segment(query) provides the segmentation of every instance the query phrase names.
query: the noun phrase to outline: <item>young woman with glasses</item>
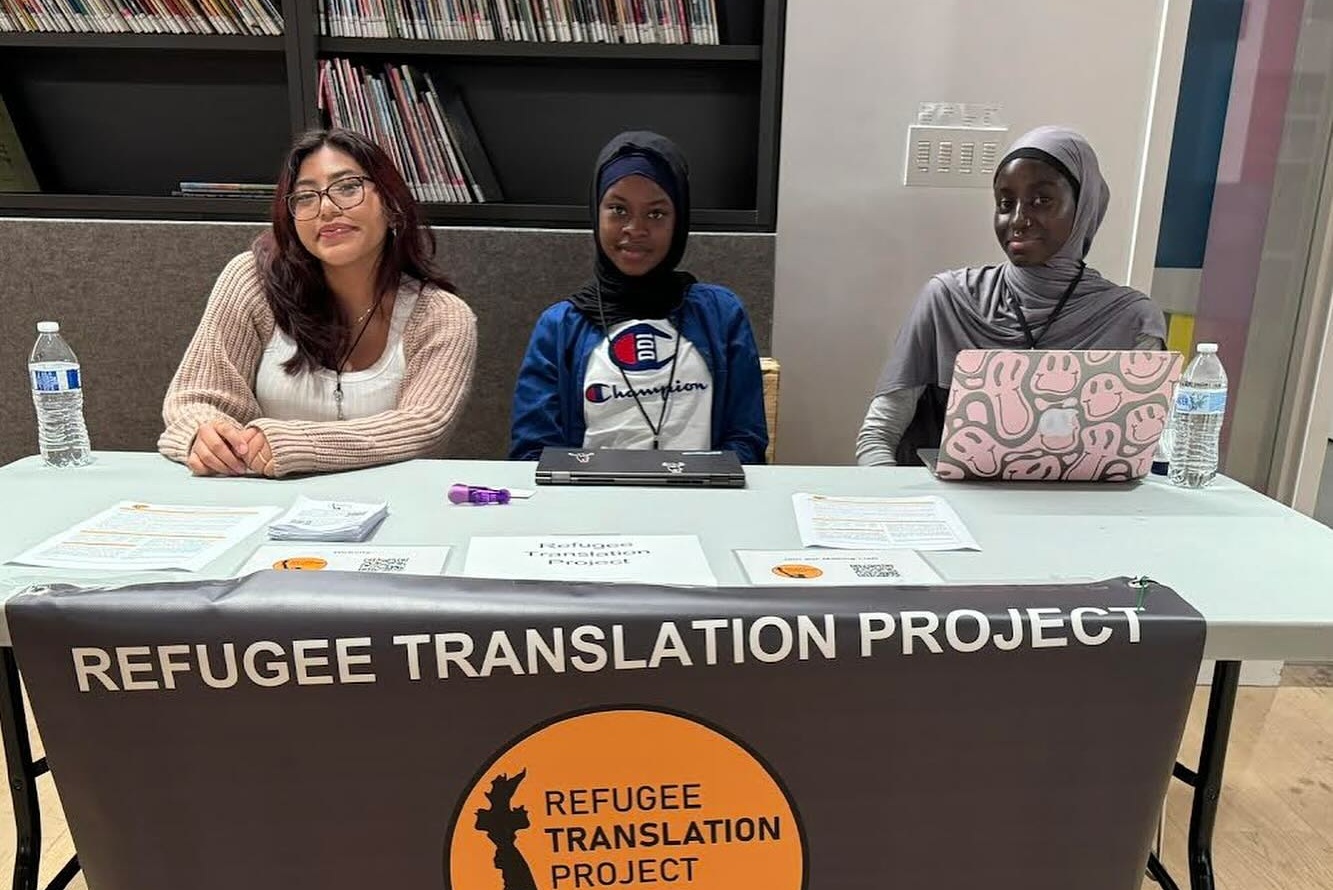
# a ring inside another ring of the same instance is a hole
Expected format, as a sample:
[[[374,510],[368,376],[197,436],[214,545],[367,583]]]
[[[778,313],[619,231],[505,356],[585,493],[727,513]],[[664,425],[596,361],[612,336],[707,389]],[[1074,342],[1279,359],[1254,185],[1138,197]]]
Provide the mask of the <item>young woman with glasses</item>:
[[[438,449],[459,417],[471,387],[476,353],[476,317],[431,262],[433,242],[407,185],[387,154],[368,138],[343,129],[308,133],[292,147],[278,183],[271,228],[226,266],[216,283],[199,326],[165,397],[160,452],[200,475],[284,475],[352,469],[427,455]]]

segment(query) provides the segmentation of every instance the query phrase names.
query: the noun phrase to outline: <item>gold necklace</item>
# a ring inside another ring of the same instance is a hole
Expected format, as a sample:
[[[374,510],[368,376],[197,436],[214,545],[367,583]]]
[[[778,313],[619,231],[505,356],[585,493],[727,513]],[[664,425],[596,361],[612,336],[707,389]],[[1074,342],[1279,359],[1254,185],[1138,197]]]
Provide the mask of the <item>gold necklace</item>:
[[[349,325],[349,327],[354,328],[367,319],[377,306],[373,302],[366,310]]]
[[[341,380],[343,369],[350,359],[366,330],[367,325],[361,325],[376,307],[378,301],[370,306],[350,327],[362,326],[351,346],[340,361],[335,371],[336,379],[334,396],[336,407],[337,419],[340,421],[345,419],[343,407],[343,394]]]

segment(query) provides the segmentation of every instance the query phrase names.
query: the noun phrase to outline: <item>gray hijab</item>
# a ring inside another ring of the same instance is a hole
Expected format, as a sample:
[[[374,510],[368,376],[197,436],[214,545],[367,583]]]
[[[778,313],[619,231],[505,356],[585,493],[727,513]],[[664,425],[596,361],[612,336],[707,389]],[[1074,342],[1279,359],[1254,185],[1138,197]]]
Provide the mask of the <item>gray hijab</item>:
[[[1000,265],[964,268],[938,274],[929,281],[900,332],[876,388],[876,396],[924,385],[950,387],[956,354],[963,349],[988,348],[1027,349],[1028,341],[1013,305],[1016,298],[1032,330],[1041,331],[1072,281],[1076,278],[1109,206],[1110,190],[1100,172],[1097,156],[1082,135],[1068,128],[1048,126],[1028,132],[1011,146],[1006,161],[1016,152],[1036,149],[1058,160],[1080,184],[1071,236],[1058,253],[1042,266],[1018,267],[1006,261]],[[1042,349],[1132,349],[1145,336],[1165,341],[1165,317],[1146,294],[1108,281],[1088,266],[1055,321],[1041,334]]]

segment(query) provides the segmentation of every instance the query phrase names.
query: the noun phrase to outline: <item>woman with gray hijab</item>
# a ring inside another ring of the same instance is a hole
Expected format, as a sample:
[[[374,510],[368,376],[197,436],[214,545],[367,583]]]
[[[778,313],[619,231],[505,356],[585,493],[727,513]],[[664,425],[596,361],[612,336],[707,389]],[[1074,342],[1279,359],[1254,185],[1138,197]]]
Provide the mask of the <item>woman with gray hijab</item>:
[[[857,463],[868,466],[920,464],[916,449],[939,447],[948,392],[957,353],[965,349],[1164,349],[1165,317],[1145,293],[1109,282],[1084,262],[1108,207],[1110,193],[1093,150],[1081,133],[1062,127],[1040,127],[1019,139],[998,165],[994,185],[996,235],[1009,260],[1003,264],[959,269],[935,275],[927,284],[899,335],[878,383],[857,441]]]

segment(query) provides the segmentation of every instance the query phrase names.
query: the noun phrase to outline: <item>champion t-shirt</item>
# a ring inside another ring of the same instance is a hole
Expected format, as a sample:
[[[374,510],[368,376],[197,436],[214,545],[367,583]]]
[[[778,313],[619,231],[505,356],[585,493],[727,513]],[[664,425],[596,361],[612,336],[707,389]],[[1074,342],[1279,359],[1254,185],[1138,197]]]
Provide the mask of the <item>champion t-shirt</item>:
[[[680,336],[671,321],[659,319],[625,321],[610,328],[610,335],[591,352],[585,370],[583,394],[586,429],[584,448],[648,449],[653,446],[654,433],[643,413],[657,427],[666,401],[658,447],[669,450],[710,450],[713,382],[706,364],[693,344]],[[672,359],[678,349],[679,353],[672,375]]]

